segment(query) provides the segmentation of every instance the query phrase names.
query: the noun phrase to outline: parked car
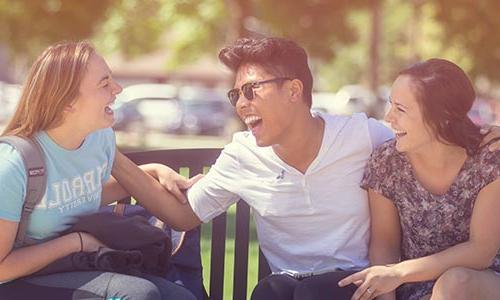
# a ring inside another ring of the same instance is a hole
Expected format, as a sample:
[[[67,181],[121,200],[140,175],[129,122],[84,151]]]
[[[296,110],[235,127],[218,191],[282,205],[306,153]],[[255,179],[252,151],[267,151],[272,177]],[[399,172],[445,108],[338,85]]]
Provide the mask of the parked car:
[[[0,82],[0,124],[6,123],[10,118],[13,115],[21,94],[21,86],[16,84],[11,84]]]
[[[142,132],[155,131],[159,132],[170,133],[178,131],[182,117],[182,112],[181,105],[177,97],[177,87],[166,84],[138,84],[127,87],[118,95],[114,105],[115,115],[115,122],[114,126],[115,130]]]
[[[167,133],[202,135],[221,135],[228,134],[238,129],[239,124],[236,120],[234,110],[227,100],[224,92],[218,90],[195,86],[178,87],[167,84],[138,84],[126,87],[117,97],[114,107],[115,113],[115,123],[113,127],[118,131],[143,132],[153,131]]]
[[[342,87],[335,93],[317,92],[313,94],[312,110],[322,111],[334,114],[351,114],[357,112],[365,112],[369,117],[382,118],[384,114],[386,101],[389,91],[387,87],[382,86],[380,87],[377,95],[365,87],[357,84],[355,85],[347,85]]]
[[[338,113],[338,112],[343,105],[343,104],[336,101],[336,95],[335,93],[323,92],[316,92],[312,94],[312,105],[311,109],[312,111],[316,111],[330,113]]]
[[[230,133],[232,125],[234,124],[235,116],[234,110],[227,100],[225,94],[221,91],[207,88],[190,86],[181,88],[178,96],[181,104],[182,114],[181,123],[178,132],[184,134],[209,135],[222,135]]]

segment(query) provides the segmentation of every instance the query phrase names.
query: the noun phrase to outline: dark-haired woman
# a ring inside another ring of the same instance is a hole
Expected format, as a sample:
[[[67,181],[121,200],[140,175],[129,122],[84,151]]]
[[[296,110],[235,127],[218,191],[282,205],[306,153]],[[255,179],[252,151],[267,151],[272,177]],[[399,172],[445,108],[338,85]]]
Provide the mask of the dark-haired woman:
[[[412,66],[400,73],[393,85],[391,95],[391,109],[386,118],[396,133],[396,139],[386,142],[373,153],[366,169],[362,184],[369,191],[371,219],[370,259],[372,267],[351,275],[340,282],[341,286],[355,282],[358,286],[353,299],[431,299],[500,299],[500,219],[500,150],[492,151],[480,145],[483,135],[467,116],[475,97],[473,86],[463,71],[453,63],[440,59],[432,59]]]

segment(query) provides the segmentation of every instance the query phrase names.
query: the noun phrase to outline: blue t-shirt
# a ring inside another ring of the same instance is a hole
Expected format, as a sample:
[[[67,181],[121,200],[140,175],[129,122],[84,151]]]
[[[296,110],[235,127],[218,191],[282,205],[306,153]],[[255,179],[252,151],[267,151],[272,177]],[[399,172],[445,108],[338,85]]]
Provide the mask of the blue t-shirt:
[[[46,166],[47,180],[47,188],[44,196],[32,213],[27,232],[28,237],[39,240],[54,237],[57,233],[67,229],[72,222],[74,216],[97,211],[101,202],[102,186],[110,178],[115,152],[115,138],[112,129],[108,128],[96,131],[87,136],[83,144],[76,150],[66,150],[58,145],[43,131],[37,134],[36,138],[43,149]],[[27,177],[21,156],[12,146],[1,143],[0,148],[0,219],[19,222],[26,192]]]

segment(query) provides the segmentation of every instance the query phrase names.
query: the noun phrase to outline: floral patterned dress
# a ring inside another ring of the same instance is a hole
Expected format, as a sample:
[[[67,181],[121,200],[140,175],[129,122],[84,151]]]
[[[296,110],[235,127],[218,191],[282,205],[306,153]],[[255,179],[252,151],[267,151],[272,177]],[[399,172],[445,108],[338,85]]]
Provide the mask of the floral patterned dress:
[[[401,259],[406,260],[431,255],[468,240],[471,217],[475,201],[480,190],[487,185],[500,177],[500,151],[491,152],[485,147],[481,148],[476,154],[467,158],[457,176],[447,192],[443,195],[435,195],[425,189],[416,179],[410,163],[405,154],[398,152],[395,147],[395,140],[389,140],[374,151],[367,165],[361,186],[366,189],[370,188],[392,201],[397,208],[400,220],[402,234],[401,245]],[[417,300],[427,294],[431,294],[434,281],[404,284],[397,289],[397,298],[407,300]],[[498,272],[500,271],[500,251],[490,268]]]

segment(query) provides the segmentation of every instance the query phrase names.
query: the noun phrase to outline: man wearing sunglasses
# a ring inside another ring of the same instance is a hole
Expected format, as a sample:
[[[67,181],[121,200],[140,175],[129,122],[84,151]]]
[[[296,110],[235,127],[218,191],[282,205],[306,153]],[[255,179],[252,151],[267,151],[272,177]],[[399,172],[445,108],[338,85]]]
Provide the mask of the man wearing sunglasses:
[[[177,230],[188,230],[219,215],[240,199],[247,202],[252,208],[260,245],[273,274],[260,281],[252,294],[252,299],[292,300],[350,299],[356,289],[355,285],[339,288],[338,281],[368,265],[369,215],[367,193],[359,187],[365,165],[373,149],[393,136],[390,130],[375,120],[369,119],[363,114],[344,116],[311,113],[313,79],[308,65],[306,51],[291,41],[280,38],[242,39],[220,51],[219,59],[235,73],[234,88],[228,92],[228,98],[249,130],[235,134],[205,177],[193,185],[187,194],[188,204],[179,203],[152,177],[148,176],[123,156],[116,156],[115,164],[123,168],[116,172],[118,180],[130,189],[130,193],[158,217]]]
[[[228,99],[250,131],[235,134],[232,142],[226,146],[210,172],[188,191],[189,204],[199,220],[206,222],[223,212],[240,198],[252,207],[261,247],[274,274],[261,281],[253,292],[252,299],[350,299],[355,287],[338,288],[337,282],[347,275],[368,265],[369,210],[366,192],[359,187],[364,167],[374,147],[393,136],[390,130],[378,122],[361,114],[350,116],[335,116],[311,113],[313,79],[308,65],[306,51],[291,41],[279,38],[239,39],[234,45],[220,50],[219,59],[235,73],[234,88],[228,92]]]

